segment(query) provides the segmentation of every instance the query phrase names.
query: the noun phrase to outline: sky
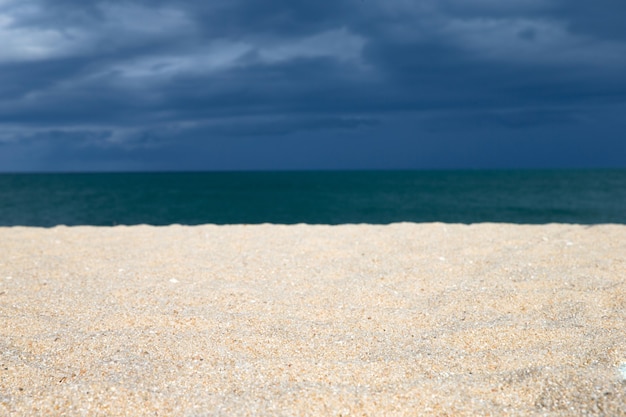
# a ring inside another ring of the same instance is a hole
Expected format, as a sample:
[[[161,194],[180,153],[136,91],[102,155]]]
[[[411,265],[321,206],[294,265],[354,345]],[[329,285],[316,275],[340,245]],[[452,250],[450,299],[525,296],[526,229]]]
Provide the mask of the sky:
[[[626,168],[626,0],[332,0],[139,0],[117,1],[83,0],[0,0],[0,172],[221,170],[603,168]]]

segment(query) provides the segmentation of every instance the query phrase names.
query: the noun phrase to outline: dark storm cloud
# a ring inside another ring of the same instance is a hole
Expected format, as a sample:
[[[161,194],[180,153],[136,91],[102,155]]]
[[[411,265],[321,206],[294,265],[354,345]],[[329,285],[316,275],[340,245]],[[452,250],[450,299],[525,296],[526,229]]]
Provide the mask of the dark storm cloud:
[[[413,151],[428,148],[427,141],[446,141],[440,131],[455,132],[467,142],[468,130],[491,126],[505,136],[508,130],[583,124],[592,132],[591,119],[619,128],[621,121],[599,117],[626,102],[626,32],[620,18],[626,14],[626,3],[619,0],[603,0],[593,3],[576,0],[340,0],[322,3],[308,0],[229,1],[155,0],[101,1],[75,0],[0,0],[0,152],[4,152],[3,165],[11,153],[25,155],[26,149],[41,164],[96,155],[123,164],[109,167],[130,167],[139,154],[154,158],[153,169],[179,144],[181,150],[209,152],[212,143],[230,143],[233,148],[244,145],[243,138],[255,138],[273,147],[271,137],[296,137],[306,131],[346,141],[345,132],[353,130],[365,146],[379,136]],[[383,132],[394,130],[393,138]]]

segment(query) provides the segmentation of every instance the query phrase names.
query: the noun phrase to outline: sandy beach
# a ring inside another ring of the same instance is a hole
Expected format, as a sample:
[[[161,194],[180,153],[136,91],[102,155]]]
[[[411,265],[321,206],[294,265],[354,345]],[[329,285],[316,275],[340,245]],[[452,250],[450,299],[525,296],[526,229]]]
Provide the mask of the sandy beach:
[[[415,224],[403,223],[384,226],[362,225],[324,226],[237,225],[224,226],[0,228],[0,416],[62,415],[67,416],[321,416],[539,416],[626,416],[626,225],[599,225]]]

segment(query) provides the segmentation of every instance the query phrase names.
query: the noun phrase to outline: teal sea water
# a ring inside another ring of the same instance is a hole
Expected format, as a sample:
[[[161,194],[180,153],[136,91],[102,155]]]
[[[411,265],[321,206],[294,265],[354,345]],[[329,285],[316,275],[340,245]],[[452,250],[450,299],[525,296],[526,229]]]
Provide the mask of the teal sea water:
[[[453,222],[457,223],[502,222],[537,224],[554,222],[587,224],[610,223],[626,224],[626,170],[584,170],[578,171],[439,171],[327,172],[113,173],[67,174],[0,174],[0,226],[112,225],[155,224],[250,224],[265,223],[288,224],[300,223],[319,224],[418,222]]]

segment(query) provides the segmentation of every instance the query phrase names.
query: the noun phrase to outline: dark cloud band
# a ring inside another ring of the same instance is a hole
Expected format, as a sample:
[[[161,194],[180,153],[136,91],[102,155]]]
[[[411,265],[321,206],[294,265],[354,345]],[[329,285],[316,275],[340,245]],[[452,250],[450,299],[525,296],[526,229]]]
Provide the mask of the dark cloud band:
[[[503,2],[487,0],[402,1],[342,0],[327,2],[274,0],[263,2],[233,1],[172,1],[0,0],[0,110],[0,146],[11,152],[39,146],[40,161],[61,157],[49,147],[60,141],[76,155],[106,146],[111,156],[144,147],[168,149],[179,140],[185,149],[207,149],[211,141],[231,141],[234,145],[249,137],[273,143],[268,137],[296,138],[304,132],[320,132],[339,141],[351,130],[373,141],[391,129],[401,144],[444,140],[441,132],[458,132],[459,140],[470,141],[488,124],[505,136],[510,130],[539,129],[546,138],[562,127],[585,125],[579,132],[593,131],[593,120],[602,120],[612,144],[621,140],[622,119],[608,117],[626,101],[626,32],[620,18],[626,11],[626,3],[616,0],[592,3],[575,0],[519,0]],[[155,156],[154,168],[163,162]]]

